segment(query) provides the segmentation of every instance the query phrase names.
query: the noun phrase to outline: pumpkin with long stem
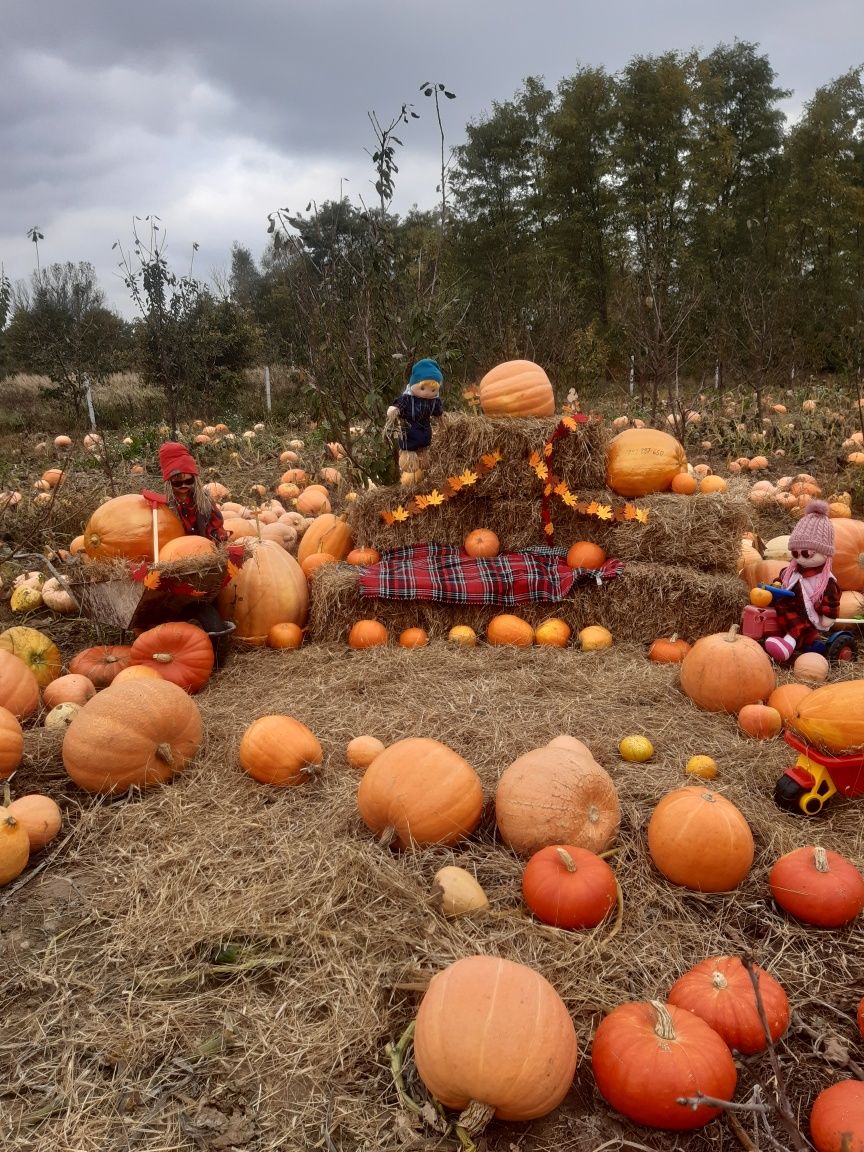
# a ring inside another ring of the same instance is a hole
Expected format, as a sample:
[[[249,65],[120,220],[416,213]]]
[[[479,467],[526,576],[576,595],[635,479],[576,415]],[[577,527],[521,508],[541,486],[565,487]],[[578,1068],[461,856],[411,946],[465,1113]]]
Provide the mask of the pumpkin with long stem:
[[[679,1103],[680,1099],[693,1098],[700,1094],[720,1100],[731,1100],[737,1083],[737,1073],[731,1053],[725,1042],[708,1024],[686,1010],[657,1001],[620,1004],[600,1023],[594,1036],[591,1059],[595,1080],[600,1093],[611,1107],[635,1123],[659,1129],[688,1130],[702,1127],[720,1114],[721,1108],[703,1104],[693,1107]]]
[[[462,1110],[458,1124],[474,1134],[493,1117],[511,1121],[531,1120],[548,1114],[561,1102],[572,1084],[577,1058],[577,1038],[571,1018],[557,991],[543,976],[524,965],[496,957],[472,955],[458,960],[433,977],[418,1009],[414,1039],[414,1056],[418,1073],[429,1092],[449,1108]]]
[[[697,964],[676,981],[669,993],[668,1002],[693,1013],[710,1025],[726,1042],[730,1048],[745,1054],[761,1053],[767,1046],[768,1042],[759,1012],[751,976],[738,956],[710,957]],[[782,985],[772,976],[754,964],[753,973],[756,978],[771,1040],[775,1043],[786,1031],[791,1016],[788,998]]]

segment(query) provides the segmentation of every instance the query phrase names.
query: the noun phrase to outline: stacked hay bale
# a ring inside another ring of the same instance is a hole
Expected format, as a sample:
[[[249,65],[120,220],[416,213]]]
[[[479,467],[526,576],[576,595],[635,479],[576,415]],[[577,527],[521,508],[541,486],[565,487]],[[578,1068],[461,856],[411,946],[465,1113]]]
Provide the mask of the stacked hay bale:
[[[535,625],[553,615],[563,617],[575,631],[590,624],[602,624],[615,635],[643,643],[674,632],[690,640],[736,623],[746,602],[746,588],[735,572],[741,536],[750,526],[750,509],[744,497],[733,494],[686,496],[663,493],[632,501],[648,513],[647,522],[604,520],[578,513],[553,496],[554,544],[566,550],[576,539],[598,543],[608,556],[626,561],[622,575],[599,588],[594,582],[579,584],[563,604],[529,603],[510,609]],[[419,543],[460,545],[469,530],[482,527],[497,533],[503,552],[549,544],[541,519],[542,487],[527,459],[542,450],[559,419],[496,419],[462,414],[445,417],[433,447],[432,466],[417,489],[386,488],[365,492],[347,512],[355,543],[385,551]],[[357,570],[345,565],[330,565],[319,571],[313,580],[309,631],[317,640],[344,640],[353,621],[373,616],[394,631],[418,625],[433,635],[444,635],[454,624],[467,624],[481,634],[500,607],[372,599],[361,597]],[[602,424],[592,420],[555,445],[554,471],[582,501],[620,507],[625,501],[605,487],[605,455],[609,434]],[[401,522],[387,524],[380,514],[410,500],[414,493],[442,489],[448,477],[459,475],[495,449],[504,457],[492,472],[448,501]]]

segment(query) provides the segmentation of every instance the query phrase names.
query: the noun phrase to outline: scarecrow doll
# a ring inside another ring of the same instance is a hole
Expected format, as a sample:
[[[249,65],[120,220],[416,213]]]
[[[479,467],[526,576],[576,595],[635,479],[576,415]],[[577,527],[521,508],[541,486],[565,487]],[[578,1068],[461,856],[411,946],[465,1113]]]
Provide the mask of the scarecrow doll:
[[[442,415],[443,409],[439,393],[443,383],[443,373],[434,359],[421,359],[413,366],[409,380],[401,396],[387,410],[386,433],[398,432],[400,481],[403,485],[416,483],[428,464],[428,452],[432,437],[431,419]]]
[[[807,506],[807,510],[790,535],[788,545],[792,562],[780,573],[780,587],[793,592],[794,596],[777,596],[774,601],[779,633],[764,640],[765,651],[776,661],[781,663],[804,651],[821,651],[820,634],[828,631],[833,626],[839,610],[840,590],[832,571],[831,557],[835,554],[834,529],[828,516],[828,507],[825,502],[813,500]]]
[[[197,535],[205,537],[217,544],[227,539],[222,515],[200,482],[198,465],[183,443],[169,441],[162,444],[159,450],[159,462],[168,500],[168,506],[179,518],[187,535]]]

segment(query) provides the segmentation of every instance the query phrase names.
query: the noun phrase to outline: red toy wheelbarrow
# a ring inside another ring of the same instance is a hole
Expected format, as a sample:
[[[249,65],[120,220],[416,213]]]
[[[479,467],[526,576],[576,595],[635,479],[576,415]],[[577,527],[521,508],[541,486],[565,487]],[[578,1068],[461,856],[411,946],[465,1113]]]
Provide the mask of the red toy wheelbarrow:
[[[775,786],[774,798],[778,806],[795,813],[810,816],[818,814],[826,802],[837,794],[851,798],[864,795],[864,750],[849,754],[825,753],[808,745],[798,736],[786,731],[783,738],[799,755],[795,765],[786,770]]]

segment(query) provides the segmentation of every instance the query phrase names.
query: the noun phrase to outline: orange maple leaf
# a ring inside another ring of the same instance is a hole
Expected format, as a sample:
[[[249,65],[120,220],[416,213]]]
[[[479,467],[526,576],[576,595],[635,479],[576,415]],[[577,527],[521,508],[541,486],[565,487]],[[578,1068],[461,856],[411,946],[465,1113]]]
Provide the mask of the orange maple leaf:
[[[576,508],[578,505],[578,500],[577,496],[568,490],[562,497],[563,502],[570,508]]]
[[[544,457],[548,459],[552,456],[553,452],[553,444],[550,442],[548,442],[544,445],[543,452]]]
[[[160,573],[157,570],[148,572],[143,581],[144,587],[151,590],[154,590],[159,588],[161,581]]]
[[[388,510],[383,510],[381,513],[381,518],[388,526],[394,524],[394,516],[392,512]]]
[[[554,532],[554,525],[550,522],[544,526],[544,531],[547,536],[551,537]]]
[[[613,516],[613,511],[610,505],[600,505],[597,509],[596,516],[602,520],[610,520]]]
[[[497,464],[503,460],[503,455],[496,447],[492,452],[484,454],[481,458],[484,465],[490,469],[494,468]]]
[[[572,431],[576,430],[578,426],[576,422],[573,418],[569,416],[565,416],[561,422],[566,428]]]
[[[420,494],[418,494],[413,501],[414,510],[418,511],[422,511],[426,509],[429,502],[427,496]]]
[[[638,508],[636,511],[636,517],[637,521],[644,524],[648,522],[649,514],[649,509],[645,508]]]
[[[552,486],[549,482],[544,485],[544,497],[550,497],[552,490]]]
[[[540,463],[540,457],[539,452],[533,451],[530,455],[528,460],[529,464],[532,468],[536,468]]]
[[[563,498],[569,491],[568,484],[564,481],[559,481],[554,488],[555,494]]]
[[[596,515],[599,507],[599,504],[595,501],[591,501],[586,507],[587,514],[592,515]]]
[[[636,506],[630,503],[626,503],[624,509],[624,519],[629,521],[637,519],[637,511]]]
[[[546,464],[540,461],[535,467],[535,471],[538,478],[545,481],[549,474],[548,468]]]
[[[460,477],[455,476],[451,476],[447,478],[447,483],[450,487],[453,493],[457,493],[463,488],[463,482]]]

